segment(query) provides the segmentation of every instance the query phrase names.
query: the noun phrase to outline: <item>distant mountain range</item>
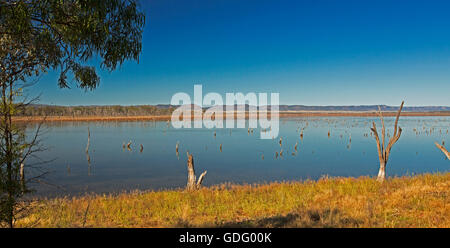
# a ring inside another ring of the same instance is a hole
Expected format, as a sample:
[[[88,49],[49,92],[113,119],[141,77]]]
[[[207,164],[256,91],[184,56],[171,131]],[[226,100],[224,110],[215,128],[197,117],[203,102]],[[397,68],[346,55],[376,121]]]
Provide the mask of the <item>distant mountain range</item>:
[[[28,116],[69,116],[73,117],[88,116],[166,116],[171,114],[173,110],[180,106],[164,104],[152,105],[135,105],[131,106],[111,105],[68,106],[63,106],[38,104],[39,105],[29,105],[17,115]],[[325,112],[329,113],[334,112],[374,112],[378,110],[378,105],[344,106],[317,106],[295,105],[280,105],[278,110],[282,113],[290,112],[294,113],[307,112]],[[450,112],[450,107],[442,106],[418,106],[416,107],[403,107],[404,112]],[[398,111],[398,106],[389,106],[383,105],[381,107],[382,111],[393,112]],[[235,110],[238,106],[248,111],[250,106],[247,104],[245,105],[238,105],[230,106]],[[228,106],[215,106],[214,108],[219,109],[222,107],[226,110]],[[193,105],[185,105],[189,109],[193,110]],[[203,109],[204,110],[210,107],[204,106]],[[270,110],[270,106],[267,106],[268,110]]]
[[[398,111],[399,106],[376,105],[359,105],[337,106],[318,106],[296,105],[279,105],[279,111],[323,111],[334,112],[332,111],[341,112],[343,111],[348,112],[369,112],[378,111],[378,106],[380,106],[382,111]],[[409,107],[403,107],[403,111],[410,112],[431,112],[450,111],[450,107],[446,106],[413,106]],[[166,104],[159,104],[155,107],[166,109],[180,107]],[[249,106],[247,103],[244,108],[248,110]],[[270,110],[270,107],[267,108]]]
[[[340,112],[344,111],[357,112],[367,112],[378,111],[378,106],[384,111],[397,111],[400,106],[375,105],[356,105],[334,106],[319,106],[297,105],[279,105],[279,111],[336,111]],[[161,109],[177,108],[179,105],[162,104],[152,105],[91,105],[69,106],[54,105],[40,104],[34,104],[33,107],[60,107],[64,108],[83,107],[110,107],[119,106],[124,108],[129,107],[144,107],[142,106],[155,107]],[[450,106],[405,106],[402,111],[411,112],[429,112],[450,111]],[[245,109],[248,110],[249,106],[248,104],[245,104]],[[236,107],[239,105],[235,105],[235,109]],[[204,106],[203,108],[209,108]],[[270,106],[268,108],[270,111]]]
[[[352,106],[316,106],[294,105],[280,105],[280,111],[377,111],[379,105],[360,105],[356,106],[350,105]],[[404,107],[402,111],[413,112],[425,112],[446,111],[450,111],[450,107],[442,106],[412,106],[410,107]],[[381,111],[397,111],[400,106],[394,106],[380,105]]]

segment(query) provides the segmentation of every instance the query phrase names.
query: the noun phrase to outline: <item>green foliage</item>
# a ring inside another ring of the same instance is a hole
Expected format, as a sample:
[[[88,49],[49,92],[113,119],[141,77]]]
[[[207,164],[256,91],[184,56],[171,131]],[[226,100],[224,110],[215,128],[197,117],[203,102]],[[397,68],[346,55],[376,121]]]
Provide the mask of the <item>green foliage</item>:
[[[26,81],[50,70],[59,70],[60,74],[57,84],[62,88],[69,87],[68,74],[72,75],[77,86],[86,90],[93,90],[98,86],[100,81],[94,66],[88,64],[98,61],[102,69],[112,71],[129,59],[138,60],[142,47],[141,41],[145,17],[139,8],[137,0],[110,0],[106,1],[88,0],[1,0],[0,5],[0,92],[1,96],[0,117],[0,224],[5,223],[12,228],[20,208],[18,199],[28,192],[23,175],[23,163],[28,155],[40,149],[33,149],[36,144],[37,133],[30,143],[25,140],[24,131],[16,127],[12,121],[12,116],[23,115],[27,110],[25,102],[17,102],[17,98],[24,99],[22,92],[22,87],[29,86]]]
[[[102,68],[111,71],[122,65],[125,60],[130,59],[138,60],[142,47],[141,41],[145,17],[136,0],[110,0],[106,1],[88,0],[70,0],[66,1],[54,0],[13,0],[0,2],[0,60],[0,66],[4,70],[0,74],[0,80],[4,82],[22,80],[29,76],[36,75],[51,69],[59,69],[61,73],[57,84],[61,87],[70,87],[66,76],[73,72],[73,77],[79,87],[85,89],[95,89],[98,85],[100,80],[93,66],[85,65],[91,60],[98,59]]]
[[[22,165],[25,159],[30,153],[32,147],[35,141],[33,140],[31,143],[26,141],[23,126],[17,126],[13,123],[11,121],[10,117],[16,114],[16,113],[21,107],[13,101],[16,96],[20,95],[21,90],[15,91],[4,92],[1,101],[0,107],[2,115],[0,123],[0,210],[0,226],[5,223],[11,226],[15,219],[16,215],[21,209],[21,204],[17,200],[30,191],[27,187],[22,169]]]

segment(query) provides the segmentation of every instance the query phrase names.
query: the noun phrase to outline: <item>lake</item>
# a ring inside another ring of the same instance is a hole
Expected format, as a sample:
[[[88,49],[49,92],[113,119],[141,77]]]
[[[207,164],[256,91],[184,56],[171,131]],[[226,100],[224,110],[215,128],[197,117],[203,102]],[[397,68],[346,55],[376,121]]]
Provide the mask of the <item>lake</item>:
[[[206,169],[205,186],[228,182],[246,184],[293,180],[317,179],[325,175],[347,177],[376,176],[379,166],[376,142],[370,131],[371,121],[375,122],[381,135],[379,119],[371,117],[300,117],[298,118],[280,118],[280,135],[274,139],[260,139],[260,129],[254,129],[252,133],[246,129],[175,129],[165,121],[115,122],[50,122],[45,124],[41,136],[42,143],[47,149],[27,162],[31,165],[41,161],[48,161],[40,166],[43,171],[48,173],[39,184],[33,185],[38,196],[77,195],[88,192],[103,193],[114,193],[136,189],[143,190],[157,190],[184,187],[187,180],[187,151],[193,154],[197,176]],[[387,168],[387,176],[411,175],[428,172],[449,172],[450,164],[441,151],[435,147],[434,142],[450,144],[448,129],[450,129],[450,117],[401,117],[399,123],[403,130],[402,136],[392,149]],[[90,131],[90,166],[87,160],[85,151],[88,134],[88,126]],[[394,117],[385,117],[387,132],[392,134]],[[33,125],[27,127],[27,132],[30,136],[37,127]],[[122,146],[130,141],[130,150]],[[277,158],[275,154],[283,149],[283,154]],[[179,142],[179,155],[174,149]],[[293,149],[297,143],[298,152]],[[299,135],[303,129],[303,139]],[[282,146],[278,143],[281,136]],[[144,147],[141,153],[140,144]]]

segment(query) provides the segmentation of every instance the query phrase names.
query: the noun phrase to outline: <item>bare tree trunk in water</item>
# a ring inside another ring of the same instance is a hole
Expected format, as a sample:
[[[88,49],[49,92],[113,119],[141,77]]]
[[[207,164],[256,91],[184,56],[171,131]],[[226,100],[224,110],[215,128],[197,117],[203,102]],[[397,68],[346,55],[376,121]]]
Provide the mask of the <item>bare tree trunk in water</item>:
[[[371,130],[373,133],[377,143],[377,147],[380,164],[379,172],[378,174],[377,181],[382,182],[385,180],[386,174],[386,167],[389,157],[392,146],[397,142],[401,135],[402,129],[398,126],[398,122],[402,108],[403,108],[404,101],[403,100],[397,113],[394,128],[394,133],[387,144],[386,146],[385,139],[386,134],[383,116],[382,115],[381,109],[379,106],[379,116],[382,124],[381,135],[382,140],[380,142],[380,138],[378,134],[375,122],[371,123],[373,124]]]
[[[86,148],[85,151],[87,155],[89,153],[90,139],[90,130],[88,126],[88,136]]]
[[[195,170],[194,166],[194,162],[192,154],[187,153],[188,159],[187,168],[188,166],[188,180],[186,189],[189,190],[196,190],[200,188],[205,176],[207,172],[208,171],[204,171],[200,176],[197,182],[196,181]]]
[[[188,169],[188,176],[187,189],[190,190],[194,190],[195,188],[195,181],[196,179],[194,165],[193,156],[190,154],[188,154],[188,165],[187,163]]]

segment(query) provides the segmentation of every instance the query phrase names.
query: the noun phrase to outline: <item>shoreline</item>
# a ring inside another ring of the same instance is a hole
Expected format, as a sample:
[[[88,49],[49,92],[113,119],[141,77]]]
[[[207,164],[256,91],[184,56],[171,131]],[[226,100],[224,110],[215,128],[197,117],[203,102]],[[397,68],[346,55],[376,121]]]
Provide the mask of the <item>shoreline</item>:
[[[157,115],[153,116],[81,116],[77,117],[67,116],[19,116],[13,117],[13,122],[77,122],[106,121],[167,121],[171,120],[171,115]],[[318,111],[316,112],[280,112],[279,117],[282,118],[309,117],[378,117],[378,112],[322,112]],[[441,112],[402,112],[401,115],[405,117],[410,116],[418,117],[435,116],[450,116],[450,111],[443,111]],[[383,116],[388,117],[396,115],[396,112],[383,112]],[[246,112],[245,116],[246,120],[250,115]],[[267,117],[271,117],[269,113]]]

